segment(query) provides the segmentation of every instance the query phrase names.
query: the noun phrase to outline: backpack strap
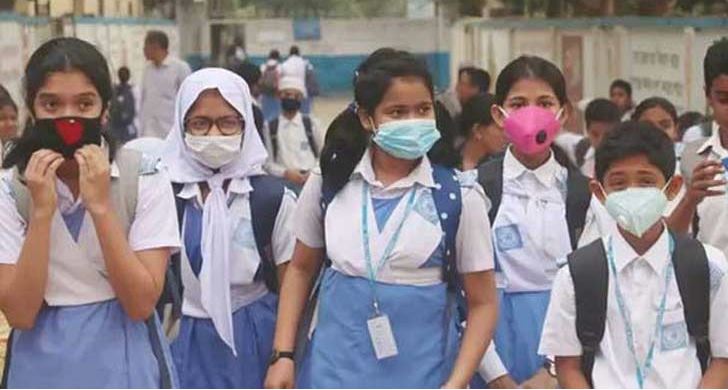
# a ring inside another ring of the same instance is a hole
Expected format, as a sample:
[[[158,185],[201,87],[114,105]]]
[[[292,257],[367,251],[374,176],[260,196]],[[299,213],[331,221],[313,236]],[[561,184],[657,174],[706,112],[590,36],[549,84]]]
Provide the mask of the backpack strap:
[[[588,179],[576,169],[569,169],[567,177],[566,216],[571,245],[574,250],[578,248],[578,242],[585,225],[586,217],[591,201],[591,194]]]
[[[277,160],[279,147],[278,140],[278,132],[279,122],[278,118],[274,118],[268,124],[270,140],[272,151],[274,161]]]
[[[311,118],[307,115],[303,115],[302,118],[304,126],[305,134],[310,147],[315,158],[317,159],[319,158],[319,154],[313,132],[313,126]]]
[[[272,246],[272,237],[275,224],[285,191],[285,183],[281,179],[266,175],[250,176],[250,180],[253,190],[250,194],[250,203],[251,217],[256,245],[261,259],[261,264],[255,276],[255,280],[264,280],[269,290],[275,293],[279,292],[279,286]]]
[[[181,259],[181,253],[177,252],[170,257],[170,262],[167,268],[164,287],[161,295],[157,304],[157,310],[160,318],[163,318],[164,312],[164,306],[167,304],[172,304],[172,320],[181,319],[182,311],[184,287],[182,282]],[[180,234],[182,234],[186,202],[187,201],[177,196],[182,190],[185,185],[181,183],[172,183],[178,225]]]
[[[505,153],[500,153],[492,159],[478,168],[478,181],[486,192],[486,194],[491,202],[491,208],[489,212],[489,217],[491,224],[493,224],[497,216],[501,201],[503,188],[503,166]]]
[[[675,245],[674,254],[672,259],[675,271],[675,275],[683,305],[685,317],[689,334],[695,339],[698,359],[700,363],[703,374],[706,372],[711,354],[711,348],[709,336],[710,302],[710,270],[707,256],[704,246],[698,241],[687,236],[673,234]]]
[[[443,276],[446,280],[450,289],[453,290],[458,288],[458,273],[456,263],[456,237],[460,221],[462,209],[462,197],[461,188],[457,174],[454,169],[438,165],[433,165],[433,178],[436,185],[432,192],[433,199],[442,228],[445,234],[445,260],[443,264]]]
[[[589,384],[593,387],[592,373],[597,350],[604,334],[606,323],[608,288],[609,275],[607,257],[602,240],[600,239],[574,252],[567,257],[570,272],[574,287],[576,314],[576,325],[577,335],[582,347],[581,365],[582,371]]]
[[[713,131],[713,123],[712,121],[708,121],[703,123],[700,125],[701,132],[703,137],[707,138],[711,136]]]

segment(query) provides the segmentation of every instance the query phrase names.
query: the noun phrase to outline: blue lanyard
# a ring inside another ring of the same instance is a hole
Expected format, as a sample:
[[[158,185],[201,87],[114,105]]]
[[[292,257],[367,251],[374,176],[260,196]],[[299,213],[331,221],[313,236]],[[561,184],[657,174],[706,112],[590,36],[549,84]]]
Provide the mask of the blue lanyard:
[[[362,186],[362,206],[361,210],[362,228],[362,237],[364,250],[365,262],[367,267],[368,277],[371,287],[373,295],[373,304],[376,316],[380,315],[378,298],[376,292],[376,278],[378,273],[382,268],[390,256],[398,240],[405,222],[412,210],[414,203],[416,192],[416,188],[411,189],[405,212],[400,222],[391,239],[390,239],[380,260],[375,268],[373,264],[370,245],[370,239],[368,219],[370,191],[368,183],[364,182]]]
[[[664,272],[664,286],[653,333],[647,355],[645,359],[644,363],[640,363],[635,349],[634,332],[632,324],[630,311],[626,305],[620,286],[616,268],[611,237],[610,236],[608,247],[608,257],[610,270],[614,280],[615,291],[620,313],[624,323],[627,342],[630,351],[636,366],[636,378],[640,389],[644,389],[644,382],[652,367],[656,342],[659,335],[666,307],[666,298],[669,285],[674,273],[674,267],[671,258],[666,266]],[[671,257],[674,251],[674,241],[670,235],[669,250]]]

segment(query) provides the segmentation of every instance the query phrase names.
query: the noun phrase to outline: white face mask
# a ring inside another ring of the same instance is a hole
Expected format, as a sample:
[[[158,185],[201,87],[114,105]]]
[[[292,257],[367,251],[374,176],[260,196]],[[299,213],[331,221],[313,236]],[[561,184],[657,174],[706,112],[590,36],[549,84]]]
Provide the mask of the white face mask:
[[[197,136],[185,134],[185,142],[195,159],[206,166],[213,169],[218,169],[226,165],[231,162],[241,154],[242,134],[231,136]]]

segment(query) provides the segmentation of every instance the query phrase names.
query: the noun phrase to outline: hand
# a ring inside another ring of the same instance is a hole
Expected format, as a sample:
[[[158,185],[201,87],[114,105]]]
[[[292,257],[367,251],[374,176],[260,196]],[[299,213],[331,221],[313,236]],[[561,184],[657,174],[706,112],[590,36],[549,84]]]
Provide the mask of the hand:
[[[556,389],[558,385],[557,378],[552,377],[547,371],[546,369],[542,368],[532,377],[521,384],[521,388],[526,389]]]
[[[76,151],[74,157],[79,166],[79,187],[82,200],[87,210],[92,214],[102,214],[107,212],[112,209],[110,198],[110,166],[108,158],[102,149],[97,145],[87,145]]]
[[[294,388],[295,382],[295,365],[293,360],[285,358],[277,360],[277,362],[269,367],[264,384],[265,389],[290,389]]]
[[[720,161],[706,160],[699,163],[694,169],[692,179],[686,197],[695,204],[700,203],[706,197],[723,195],[725,193],[724,189],[716,189],[713,187],[725,186],[726,182],[725,178],[716,180],[714,176],[726,172]]]
[[[46,149],[42,149],[33,153],[24,172],[26,184],[30,193],[32,203],[33,216],[43,218],[52,218],[57,208],[56,177],[56,172],[60,165],[65,161],[61,154]]]
[[[284,178],[289,181],[299,186],[303,186],[304,185],[307,178],[307,175],[302,174],[300,171],[296,170],[286,170],[284,174]]]
[[[488,383],[488,388],[493,389],[514,389],[518,388],[518,384],[507,374],[506,374]]]
[[[442,385],[441,389],[463,389],[467,388],[467,384],[464,386],[460,386],[451,381],[449,381]]]

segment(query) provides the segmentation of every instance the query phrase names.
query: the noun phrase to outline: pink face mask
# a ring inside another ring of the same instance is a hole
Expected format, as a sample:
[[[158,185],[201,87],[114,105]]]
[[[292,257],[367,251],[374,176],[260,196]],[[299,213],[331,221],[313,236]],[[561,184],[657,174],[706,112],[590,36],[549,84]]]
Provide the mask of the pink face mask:
[[[561,124],[558,119],[561,115],[561,110],[555,115],[549,110],[533,105],[518,109],[510,114],[500,108],[506,118],[504,125],[505,134],[517,150],[525,154],[530,155],[541,153],[549,148],[553,142],[561,127]]]

